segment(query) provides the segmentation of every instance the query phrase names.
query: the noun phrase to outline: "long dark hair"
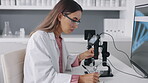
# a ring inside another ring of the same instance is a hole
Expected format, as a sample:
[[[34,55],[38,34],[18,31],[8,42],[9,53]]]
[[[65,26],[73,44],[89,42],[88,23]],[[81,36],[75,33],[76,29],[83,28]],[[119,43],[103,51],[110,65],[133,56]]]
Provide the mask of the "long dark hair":
[[[35,30],[35,31],[32,32],[38,31],[36,30],[42,30],[47,32],[51,32],[55,31],[58,27],[60,23],[58,19],[58,15],[61,13],[65,13],[68,12],[69,14],[77,11],[82,11],[83,13],[83,10],[81,6],[76,2],[73,0],[60,0],[50,12],[48,15],[43,21]]]

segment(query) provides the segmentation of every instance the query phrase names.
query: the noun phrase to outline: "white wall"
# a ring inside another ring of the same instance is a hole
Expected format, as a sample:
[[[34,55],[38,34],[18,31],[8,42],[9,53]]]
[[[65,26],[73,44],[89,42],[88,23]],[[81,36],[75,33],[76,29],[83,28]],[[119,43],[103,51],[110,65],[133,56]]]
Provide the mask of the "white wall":
[[[136,0],[135,4],[136,3],[135,5],[148,4],[148,0]]]

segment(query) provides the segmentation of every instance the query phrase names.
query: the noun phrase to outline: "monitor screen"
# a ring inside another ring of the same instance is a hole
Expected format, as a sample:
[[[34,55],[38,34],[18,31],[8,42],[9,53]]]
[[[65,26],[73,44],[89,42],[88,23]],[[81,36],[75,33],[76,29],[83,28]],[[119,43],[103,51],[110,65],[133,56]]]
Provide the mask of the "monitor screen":
[[[134,65],[137,70],[135,71],[140,71],[139,74],[148,77],[148,4],[144,4],[146,5],[140,5],[135,7],[134,25],[133,26],[132,42],[131,55],[131,61],[133,65]]]

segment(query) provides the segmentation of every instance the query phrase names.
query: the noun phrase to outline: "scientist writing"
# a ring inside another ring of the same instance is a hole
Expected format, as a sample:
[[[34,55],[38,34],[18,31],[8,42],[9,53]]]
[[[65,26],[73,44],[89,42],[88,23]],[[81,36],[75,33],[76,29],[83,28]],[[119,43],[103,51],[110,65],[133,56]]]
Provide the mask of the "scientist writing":
[[[28,42],[27,46],[25,59],[24,66],[24,83],[97,83],[99,79],[99,77],[98,73],[93,73],[82,75],[72,75],[64,73],[66,70],[71,69],[71,67],[79,66],[80,62],[85,59],[87,59],[94,56],[93,49],[93,48],[89,50],[84,52],[77,56],[71,55],[68,54],[63,38],[61,36],[62,33],[69,34],[74,31],[74,29],[78,28],[78,24],[80,23],[80,19],[83,11],[80,5],[76,2],[72,0],[60,0],[50,12],[49,14],[43,21],[35,30],[32,34]]]

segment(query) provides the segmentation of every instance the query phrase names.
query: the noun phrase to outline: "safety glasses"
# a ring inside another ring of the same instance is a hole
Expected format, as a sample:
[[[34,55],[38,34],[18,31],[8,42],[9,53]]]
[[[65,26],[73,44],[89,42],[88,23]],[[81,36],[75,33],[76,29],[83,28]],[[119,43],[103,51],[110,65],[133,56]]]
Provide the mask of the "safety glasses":
[[[69,15],[64,14],[64,16],[68,18],[70,20],[77,25],[80,24],[80,20],[77,21],[69,17],[67,16]]]

